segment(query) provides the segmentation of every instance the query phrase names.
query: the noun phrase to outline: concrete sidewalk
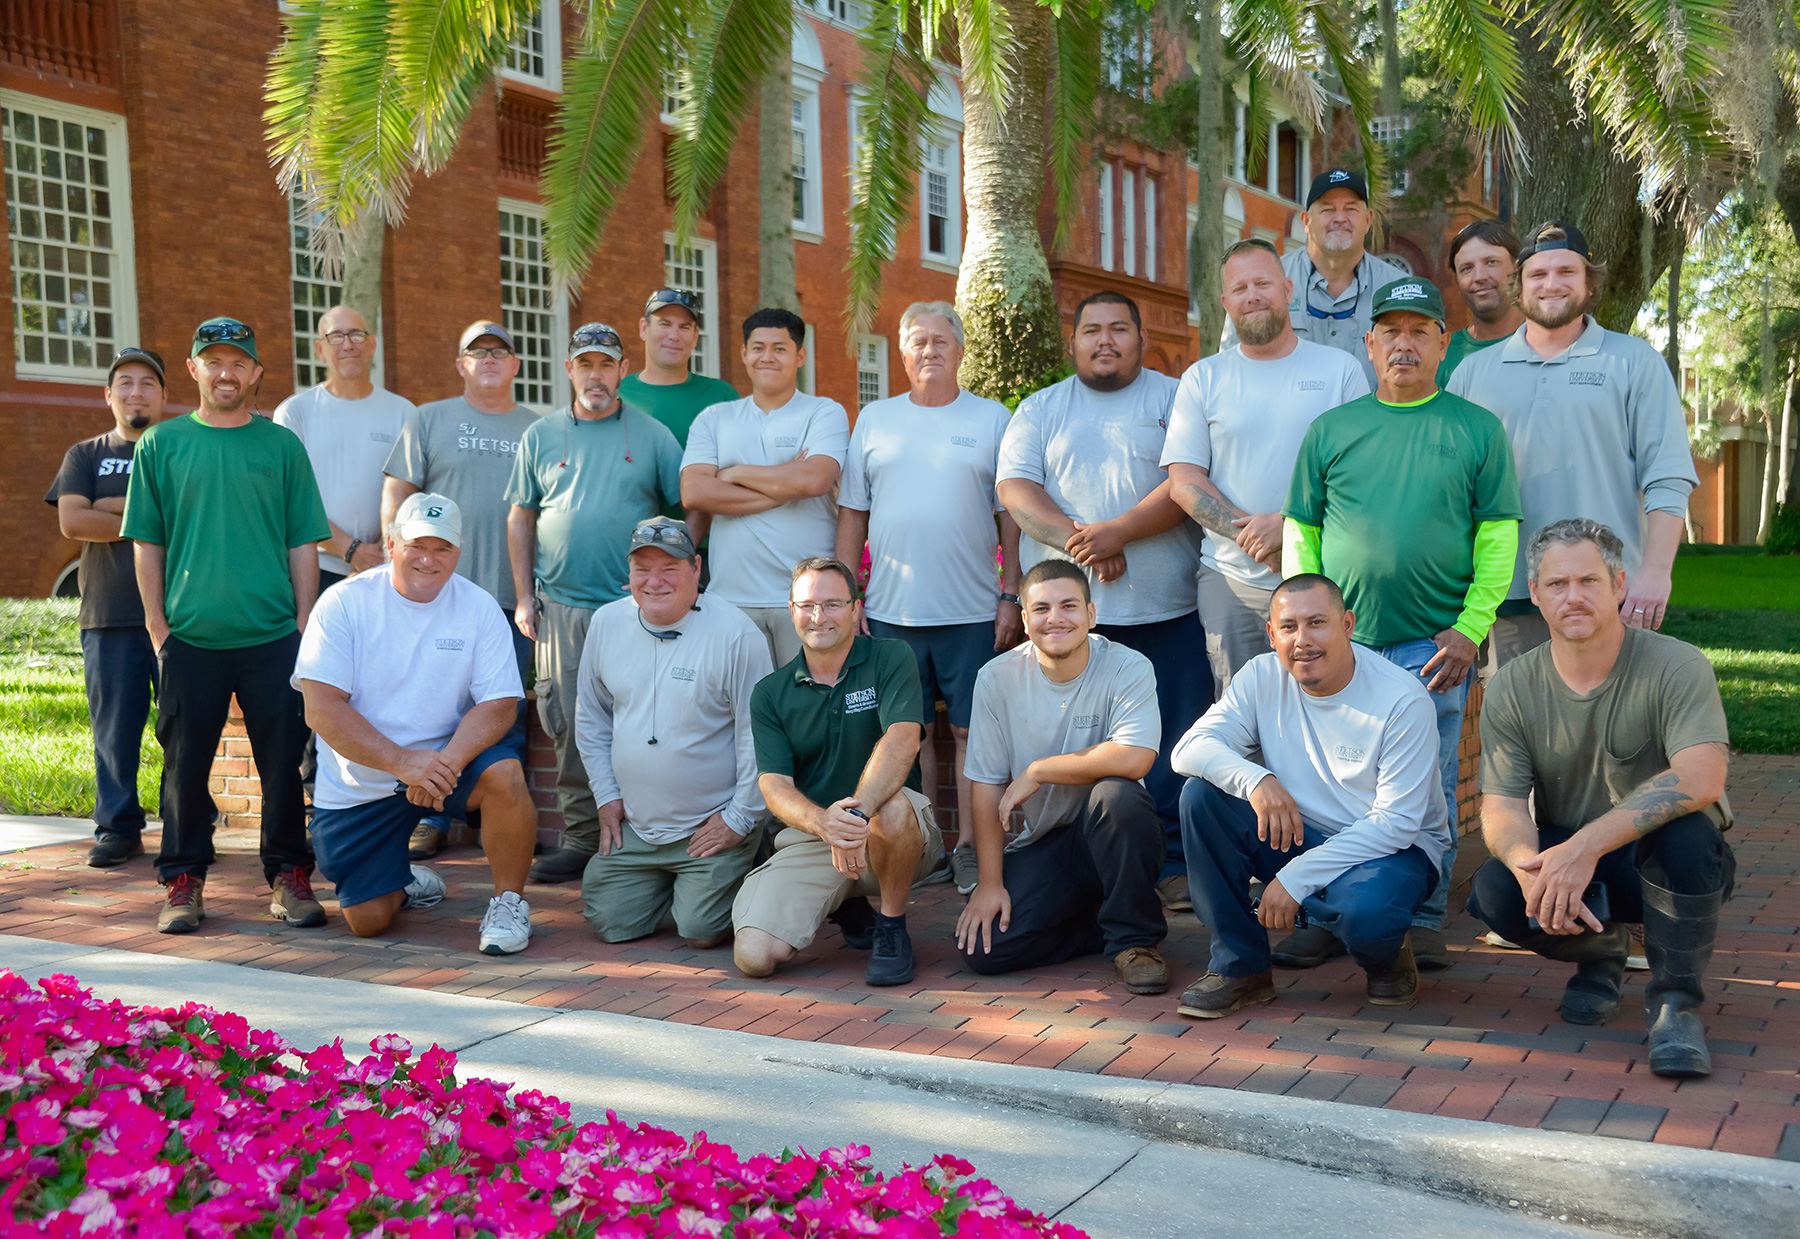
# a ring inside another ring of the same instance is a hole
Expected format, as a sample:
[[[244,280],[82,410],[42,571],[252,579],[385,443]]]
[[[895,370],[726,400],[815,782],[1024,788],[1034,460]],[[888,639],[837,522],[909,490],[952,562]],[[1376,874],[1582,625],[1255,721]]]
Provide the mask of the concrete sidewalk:
[[[1373,1218],[1381,1218],[1384,1239],[1432,1239],[1451,1234],[1479,1239],[1568,1239],[1598,1233],[1578,1223],[1597,1222],[1605,1233],[1774,1239],[1800,1232],[1800,1168],[1760,1159],[1617,1142],[1303,1100],[818,1044],[593,1012],[576,1012],[332,978],[271,975],[253,968],[0,935],[0,964],[31,978],[65,972],[107,997],[139,1004],[207,1003],[279,1031],[304,1048],[340,1036],[352,1049],[389,1030],[459,1051],[461,1070],[548,1091],[572,1103],[578,1118],[597,1118],[608,1109],[685,1133],[700,1129],[745,1151],[868,1143],[883,1170],[948,1151],[967,1158],[1017,1200],[1105,1239],[1260,1239],[1272,1233],[1320,1239],[1363,1239]]]

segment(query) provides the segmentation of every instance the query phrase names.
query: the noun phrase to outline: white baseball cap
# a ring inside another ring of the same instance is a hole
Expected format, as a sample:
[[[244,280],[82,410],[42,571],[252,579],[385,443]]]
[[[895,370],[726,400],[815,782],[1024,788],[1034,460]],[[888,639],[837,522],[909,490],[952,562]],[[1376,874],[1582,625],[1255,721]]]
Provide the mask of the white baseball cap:
[[[426,492],[415,492],[403,501],[396,515],[395,524],[397,535],[402,543],[424,537],[439,537],[454,546],[460,546],[462,523],[460,510],[454,501],[442,495]]]

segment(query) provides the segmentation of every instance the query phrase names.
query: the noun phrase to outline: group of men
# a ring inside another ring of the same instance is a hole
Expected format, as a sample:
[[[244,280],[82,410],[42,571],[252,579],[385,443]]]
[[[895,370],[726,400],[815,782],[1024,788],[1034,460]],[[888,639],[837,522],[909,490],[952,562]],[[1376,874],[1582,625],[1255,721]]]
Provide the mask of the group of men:
[[[498,323],[473,323],[458,342],[464,396],[412,409],[368,381],[375,339],[351,310],[319,324],[327,380],[260,420],[243,408],[261,373],[248,326],[211,319],[193,340],[199,411],[160,426],[161,360],[122,351],[107,390],[119,431],[74,449],[52,495],[70,535],[87,539],[83,604],[97,740],[141,726],[152,679],[166,752],[163,930],[197,926],[214,816],[204,777],[234,691],[264,780],[262,857],[276,913],[293,925],[323,923],[308,883],[315,856],[354,932],[371,935],[446,892],[428,860],[451,817],[476,816],[495,884],[479,949],[521,951],[531,935],[524,885],[580,880],[587,920],[607,942],[673,929],[697,948],[730,943],[740,971],[766,977],[835,922],[880,986],[913,978],[908,891],[946,877],[968,898],[955,937],[967,968],[1001,974],[1104,950],[1132,993],[1165,992],[1167,918],[1190,907],[1212,931],[1212,968],[1180,996],[1183,1014],[1213,1019],[1274,997],[1270,963],[1307,967],[1348,952],[1365,971],[1371,1003],[1411,1003],[1420,969],[1450,965],[1442,933],[1456,848],[1456,755],[1471,675],[1487,673],[1482,818],[1493,859],[1477,875],[1470,907],[1510,942],[1577,964],[1563,1018],[1597,1024],[1618,1011],[1630,920],[1646,925],[1652,1067],[1672,1075],[1709,1070],[1697,1009],[1719,905],[1731,889],[1723,715],[1705,658],[1658,632],[1692,468],[1674,386],[1652,349],[1591,319],[1603,275],[1573,225],[1544,224],[1522,243],[1493,220],[1462,230],[1449,256],[1475,324],[1449,337],[1439,291],[1363,251],[1371,217],[1361,177],[1335,169],[1310,187],[1303,249],[1240,241],[1223,258],[1226,346],[1176,380],[1143,368],[1144,331],[1131,298],[1102,291],[1074,310],[1071,376],[1028,397],[1014,414],[957,386],[964,325],[946,302],[911,305],[898,326],[909,391],[859,411],[800,391],[805,325],[786,310],[760,309],[742,323],[747,394],[688,372],[701,310],[687,293],[658,289],[639,323],[646,366],[631,376],[618,332],[590,322],[568,342],[569,406],[542,417],[512,402],[515,343]],[[523,682],[534,659],[540,719],[556,743],[562,846],[531,863],[535,813],[523,776]],[[103,752],[95,864],[120,864],[142,848],[121,754]],[[946,706],[962,840],[947,858],[931,800],[937,702]],[[132,539],[143,618],[87,612],[86,586],[121,570],[118,538]],[[127,462],[129,493],[83,491],[82,462],[106,451]],[[308,725],[318,738],[309,845],[299,774]]]

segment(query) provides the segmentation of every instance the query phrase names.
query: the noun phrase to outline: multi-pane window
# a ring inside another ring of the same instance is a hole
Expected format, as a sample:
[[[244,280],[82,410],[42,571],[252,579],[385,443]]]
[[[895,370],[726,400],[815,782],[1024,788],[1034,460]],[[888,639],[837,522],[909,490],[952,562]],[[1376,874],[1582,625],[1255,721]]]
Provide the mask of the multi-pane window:
[[[1123,249],[1123,272],[1134,276],[1137,272],[1137,176],[1132,170],[1125,170],[1122,175],[1121,202],[1121,213]]]
[[[824,17],[848,25],[861,24],[861,5],[852,0],[801,0],[812,10]]]
[[[1113,170],[1111,163],[1101,166],[1098,190],[1098,243],[1100,266],[1109,271],[1114,268],[1114,229]]]
[[[1387,147],[1391,155],[1401,140],[1412,127],[1413,122],[1411,116],[1405,114],[1377,116],[1370,121],[1370,133],[1373,140]],[[1389,192],[1394,195],[1404,194],[1410,189],[1410,171],[1403,168],[1391,170]]]
[[[1129,12],[1109,10],[1105,16],[1102,43],[1102,57],[1107,85],[1114,91],[1132,98],[1148,100],[1152,97],[1154,77],[1154,49],[1148,14],[1134,8]]]
[[[302,197],[290,197],[291,277],[293,320],[293,342],[296,389],[304,388],[326,381],[326,368],[315,356],[313,346],[319,322],[327,310],[340,304],[342,297],[342,282],[331,280],[323,251],[317,240],[318,216],[307,208]]]
[[[128,165],[123,118],[0,91],[0,127],[11,260],[15,358],[20,372],[54,378],[103,381],[118,346],[136,342],[135,292],[130,245]]]
[[[954,152],[951,145],[927,139],[924,162],[925,198],[925,250],[930,256],[946,258],[953,257],[954,218],[952,213],[957,205],[951,192]]]
[[[792,144],[794,221],[801,224],[807,223],[808,187],[808,150],[809,136],[806,124],[806,100],[797,98],[792,101]]]
[[[691,372],[719,377],[718,341],[709,320],[712,291],[716,283],[716,246],[714,242],[695,239],[678,248],[673,233],[664,233],[665,285],[692,293],[700,306],[698,342],[689,362]]]
[[[514,400],[545,411],[560,404],[564,381],[557,362],[567,330],[567,311],[557,298],[543,242],[543,217],[541,208],[508,200],[502,202],[499,210],[502,325],[513,335],[521,367],[514,381]]]
[[[558,90],[561,84],[559,3],[555,0],[546,0],[519,26],[506,50],[501,67],[504,76]]]
[[[887,342],[884,337],[873,335],[859,335],[856,340],[857,380],[857,407],[859,411],[872,402],[887,397]]]
[[[1157,193],[1158,183],[1155,178],[1145,177],[1142,196],[1143,218],[1143,278],[1154,281],[1157,277],[1158,218],[1157,211]]]

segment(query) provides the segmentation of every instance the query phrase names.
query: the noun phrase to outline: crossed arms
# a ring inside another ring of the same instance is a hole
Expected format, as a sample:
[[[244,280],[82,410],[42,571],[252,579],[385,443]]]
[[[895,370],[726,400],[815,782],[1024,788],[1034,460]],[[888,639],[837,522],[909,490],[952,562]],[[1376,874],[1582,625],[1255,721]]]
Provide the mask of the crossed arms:
[[[1047,547],[1059,548],[1081,566],[1089,568],[1102,583],[1120,579],[1127,569],[1125,549],[1129,544],[1175,529],[1189,516],[1171,497],[1171,483],[1165,480],[1128,511],[1113,519],[1087,523],[1077,522],[1064,513],[1041,484],[1025,478],[1008,478],[997,483],[997,495],[1023,532]]]

